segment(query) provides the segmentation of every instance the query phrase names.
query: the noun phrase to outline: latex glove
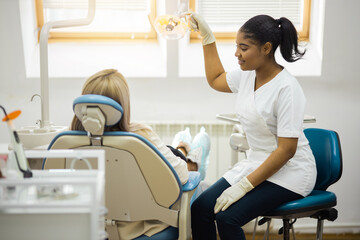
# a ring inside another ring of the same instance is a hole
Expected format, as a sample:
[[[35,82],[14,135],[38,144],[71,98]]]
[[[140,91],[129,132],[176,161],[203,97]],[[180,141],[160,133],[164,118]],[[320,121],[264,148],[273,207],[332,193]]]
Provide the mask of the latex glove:
[[[200,15],[193,13],[190,17],[190,25],[191,29],[195,31],[199,31],[202,38],[202,43],[203,45],[207,45],[212,43],[215,42],[215,38],[209,26],[206,22]]]
[[[246,177],[244,177],[237,183],[233,185],[224,191],[217,200],[214,209],[214,213],[217,214],[220,210],[224,212],[227,208],[240,199],[248,192],[252,190],[254,187]]]

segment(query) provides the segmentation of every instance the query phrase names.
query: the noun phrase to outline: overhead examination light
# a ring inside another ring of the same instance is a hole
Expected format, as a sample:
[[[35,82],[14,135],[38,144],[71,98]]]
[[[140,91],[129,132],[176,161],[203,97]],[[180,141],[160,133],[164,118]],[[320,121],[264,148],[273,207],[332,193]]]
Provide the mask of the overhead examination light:
[[[190,15],[188,11],[188,1],[186,0],[179,0],[178,5],[178,10],[177,14],[171,15],[168,14],[159,16],[155,19],[154,26],[155,29],[158,34],[162,37],[169,40],[176,40],[181,38],[185,36],[186,33],[189,28],[189,23],[188,19]]]
[[[186,21],[185,17],[179,17],[175,15],[161,15],[163,16],[158,16],[155,20],[155,28],[156,32],[164,38],[170,40],[174,40],[182,38],[186,34],[188,27],[187,21]]]

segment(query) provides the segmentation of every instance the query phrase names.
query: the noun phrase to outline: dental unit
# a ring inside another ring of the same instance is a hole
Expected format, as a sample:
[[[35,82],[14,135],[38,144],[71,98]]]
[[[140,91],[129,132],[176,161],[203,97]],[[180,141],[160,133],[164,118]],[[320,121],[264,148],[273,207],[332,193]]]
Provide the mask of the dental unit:
[[[67,126],[56,126],[50,121],[49,112],[49,84],[48,61],[48,39],[51,28],[57,28],[71,27],[89,25],[93,21],[95,14],[96,0],[88,0],[88,11],[87,18],[56,21],[51,21],[44,24],[41,30],[40,35],[40,78],[41,94],[33,94],[32,100],[35,96],[39,96],[41,100],[41,115],[40,126],[31,126],[23,127],[18,131],[18,135],[23,143],[25,149],[31,149],[46,148],[52,139],[59,133],[67,129]]]

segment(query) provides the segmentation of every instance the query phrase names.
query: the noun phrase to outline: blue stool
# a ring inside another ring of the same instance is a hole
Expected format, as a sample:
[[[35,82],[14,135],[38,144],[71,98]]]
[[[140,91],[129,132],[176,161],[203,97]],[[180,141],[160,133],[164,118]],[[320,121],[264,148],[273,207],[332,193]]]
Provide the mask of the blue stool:
[[[289,240],[290,238],[289,230],[292,229],[294,240],[295,236],[293,226],[297,218],[301,218],[308,217],[317,219],[317,227],[316,240],[322,240],[323,228],[324,219],[334,221],[337,217],[337,211],[334,207],[337,203],[336,195],[332,192],[326,191],[328,187],[336,182],[340,179],[342,172],[342,158],[341,147],[339,137],[335,131],[314,128],[310,128],[304,130],[315,158],[317,170],[317,177],[314,189],[311,194],[304,198],[286,203],[265,214],[263,218],[259,221],[259,225],[267,222],[269,230],[269,227],[271,219],[283,219],[283,227],[279,230],[279,234],[283,234],[283,240]],[[268,229],[266,232],[267,238],[269,234]]]

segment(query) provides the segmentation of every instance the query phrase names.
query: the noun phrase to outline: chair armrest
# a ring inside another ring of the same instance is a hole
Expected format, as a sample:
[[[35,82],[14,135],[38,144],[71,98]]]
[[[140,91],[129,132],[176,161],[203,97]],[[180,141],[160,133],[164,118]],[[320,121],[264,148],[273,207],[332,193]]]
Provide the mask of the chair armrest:
[[[201,181],[201,177],[199,172],[191,171],[189,173],[189,178],[187,183],[182,186],[183,193],[181,197],[181,203],[179,215],[179,240],[185,240],[190,239],[191,235],[191,221],[190,202],[192,197],[195,192],[197,187]]]
[[[195,171],[190,171],[189,174],[189,178],[187,182],[182,186],[182,190],[185,192],[187,191],[191,191],[195,189],[199,184],[201,180],[200,173]]]

